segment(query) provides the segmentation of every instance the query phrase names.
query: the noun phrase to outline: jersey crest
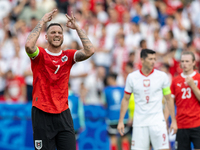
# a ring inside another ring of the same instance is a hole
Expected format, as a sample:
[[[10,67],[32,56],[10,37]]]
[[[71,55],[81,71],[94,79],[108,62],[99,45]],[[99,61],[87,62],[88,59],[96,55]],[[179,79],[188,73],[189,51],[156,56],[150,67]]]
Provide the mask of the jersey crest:
[[[42,140],[35,140],[35,148],[39,150],[42,148]]]
[[[144,79],[143,82],[144,87],[150,87],[150,79]]]
[[[66,55],[61,58],[62,62],[64,62],[68,60],[68,57]]]

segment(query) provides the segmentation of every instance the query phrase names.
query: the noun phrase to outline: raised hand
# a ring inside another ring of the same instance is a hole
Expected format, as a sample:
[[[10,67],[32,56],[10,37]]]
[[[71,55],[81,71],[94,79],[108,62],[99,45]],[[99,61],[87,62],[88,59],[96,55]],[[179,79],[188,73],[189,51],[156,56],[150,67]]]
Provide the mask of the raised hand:
[[[55,12],[58,10],[56,9],[54,9],[54,10],[50,12],[45,14],[42,19],[44,22],[45,23],[51,21]]]
[[[78,24],[76,23],[75,18],[73,15],[73,13],[70,14],[73,16],[70,17],[69,15],[65,14],[68,19],[67,23],[66,24],[67,27],[72,29],[76,29],[79,28]]]
[[[191,87],[194,83],[194,81],[192,77],[188,76],[185,78],[185,82]]]

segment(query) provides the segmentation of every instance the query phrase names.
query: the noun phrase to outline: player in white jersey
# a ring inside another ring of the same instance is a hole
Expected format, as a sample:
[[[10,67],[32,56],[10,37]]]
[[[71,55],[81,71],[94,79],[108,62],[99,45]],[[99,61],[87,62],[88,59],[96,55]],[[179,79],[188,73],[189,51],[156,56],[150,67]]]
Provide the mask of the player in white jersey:
[[[169,148],[168,134],[167,133],[166,122],[164,118],[162,107],[162,102],[163,94],[167,102],[168,108],[171,114],[172,122],[170,132],[173,130],[174,134],[177,132],[177,125],[175,117],[174,106],[174,102],[171,96],[170,85],[168,77],[164,72],[154,69],[154,65],[156,60],[156,55],[155,51],[148,49],[143,49],[140,54],[142,65],[141,70],[137,70],[129,74],[126,80],[125,93],[121,104],[120,117],[118,124],[118,129],[119,133],[123,136],[124,132],[124,126],[123,119],[128,107],[130,96],[133,92],[135,101],[135,107],[133,123],[133,130],[132,137],[131,150],[149,150],[150,142],[152,143],[154,150],[168,150]]]

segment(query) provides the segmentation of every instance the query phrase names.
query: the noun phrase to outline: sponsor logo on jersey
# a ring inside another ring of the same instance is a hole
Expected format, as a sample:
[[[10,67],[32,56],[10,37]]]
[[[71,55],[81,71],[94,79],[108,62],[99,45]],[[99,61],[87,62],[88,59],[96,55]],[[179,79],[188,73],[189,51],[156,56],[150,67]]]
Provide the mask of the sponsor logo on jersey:
[[[66,55],[61,58],[62,62],[64,62],[68,60],[68,57]]]
[[[42,147],[42,140],[35,140],[35,148],[38,150],[40,150]]]
[[[150,79],[144,79],[143,82],[144,87],[149,87],[150,85]]]
[[[53,60],[54,63],[58,63],[58,61]]]

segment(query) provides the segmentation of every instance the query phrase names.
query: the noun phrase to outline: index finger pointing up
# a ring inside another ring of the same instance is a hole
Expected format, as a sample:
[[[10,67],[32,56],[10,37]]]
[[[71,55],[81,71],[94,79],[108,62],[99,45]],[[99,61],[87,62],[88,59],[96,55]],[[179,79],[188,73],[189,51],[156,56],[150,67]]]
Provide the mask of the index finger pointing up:
[[[65,14],[68,19],[71,20],[71,17],[66,14]]]
[[[53,9],[55,10],[51,11],[51,15],[53,15],[57,10],[58,9]]]
[[[73,12],[71,10],[71,15],[74,20]]]

